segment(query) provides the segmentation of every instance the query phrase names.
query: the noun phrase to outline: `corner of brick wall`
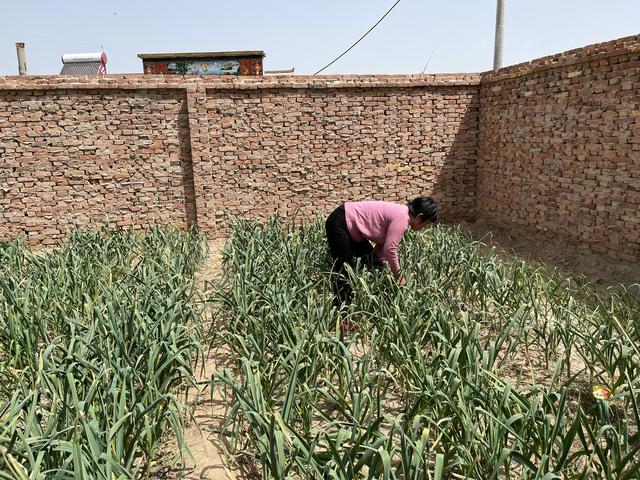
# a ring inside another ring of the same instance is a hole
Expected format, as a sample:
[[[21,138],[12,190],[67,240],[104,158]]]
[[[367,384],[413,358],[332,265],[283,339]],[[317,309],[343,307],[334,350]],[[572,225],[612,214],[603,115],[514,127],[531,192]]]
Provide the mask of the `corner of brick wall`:
[[[477,208],[480,216],[488,222],[519,229],[532,230],[586,244],[595,250],[633,261],[640,259],[640,60],[640,35],[589,46],[483,74],[481,86]]]

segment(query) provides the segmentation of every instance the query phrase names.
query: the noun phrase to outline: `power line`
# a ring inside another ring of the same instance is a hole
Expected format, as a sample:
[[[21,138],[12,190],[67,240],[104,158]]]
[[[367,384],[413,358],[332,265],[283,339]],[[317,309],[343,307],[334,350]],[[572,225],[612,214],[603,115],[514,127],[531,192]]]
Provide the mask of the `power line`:
[[[316,75],[320,73],[337,61],[343,56],[347,53],[353,48],[373,30],[377,25],[381,23],[384,18],[390,13],[401,0],[397,0],[391,7],[372,27],[353,44],[336,58],[331,62],[313,74]]]
[[[422,74],[424,74],[433,56],[439,45],[436,45],[431,52],[425,65],[421,73]]]

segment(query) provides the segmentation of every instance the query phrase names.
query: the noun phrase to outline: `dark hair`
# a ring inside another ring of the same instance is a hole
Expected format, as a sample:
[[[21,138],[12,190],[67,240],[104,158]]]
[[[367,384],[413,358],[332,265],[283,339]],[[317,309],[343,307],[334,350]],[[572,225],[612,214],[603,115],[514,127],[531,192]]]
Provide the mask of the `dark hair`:
[[[437,222],[437,206],[434,200],[430,197],[416,197],[414,200],[410,201],[407,205],[410,213],[414,216],[422,215],[422,222],[429,220],[433,222]]]

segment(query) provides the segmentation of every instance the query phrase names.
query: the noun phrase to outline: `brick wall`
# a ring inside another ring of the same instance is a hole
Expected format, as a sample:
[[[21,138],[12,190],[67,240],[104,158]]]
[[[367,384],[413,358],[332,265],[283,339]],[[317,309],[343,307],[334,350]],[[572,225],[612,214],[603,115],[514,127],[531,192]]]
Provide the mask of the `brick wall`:
[[[438,200],[445,220],[480,218],[510,228],[541,231],[630,259],[640,258],[640,35],[575,50],[483,74],[459,74],[388,76],[196,77],[129,75],[99,77],[0,77],[0,239],[25,234],[34,243],[51,243],[62,237],[71,226],[106,222],[140,227],[155,223],[196,224],[210,235],[226,234],[230,219],[240,214],[261,219],[275,211],[313,215],[349,199],[374,198],[402,201],[420,194],[432,194]]]
[[[480,217],[499,225],[540,231],[575,242],[585,243],[597,250],[611,253],[632,260],[640,256],[640,35],[571,51],[485,74],[482,81],[478,166],[477,209]]]
[[[207,101],[211,156],[215,168],[212,178],[218,217],[224,221],[228,215],[267,216],[278,210],[286,216],[298,211],[307,216],[329,211],[345,200],[372,198],[403,202],[420,194],[432,194],[439,203],[444,219],[469,218],[474,216],[478,105],[476,86],[437,86],[313,89],[273,89],[258,91],[208,92]]]
[[[433,194],[440,203],[445,219],[472,218],[474,213],[477,138],[479,74],[461,75],[216,78],[147,76],[110,76],[103,78],[33,77],[0,77],[0,184],[0,238],[26,234],[33,243],[54,243],[74,225],[83,226],[102,222],[137,227],[158,223],[174,223],[183,226],[194,220],[210,235],[224,235],[232,218],[241,215],[262,219],[277,209],[289,215],[299,208],[302,213],[314,215],[349,199],[378,198],[401,202],[420,194]]]
[[[187,115],[184,95],[177,91],[144,91],[56,89],[52,90],[0,90],[0,238],[27,235],[32,243],[53,244],[74,225],[105,223],[124,226],[144,226],[154,223],[170,222],[184,227],[195,215],[195,208]]]

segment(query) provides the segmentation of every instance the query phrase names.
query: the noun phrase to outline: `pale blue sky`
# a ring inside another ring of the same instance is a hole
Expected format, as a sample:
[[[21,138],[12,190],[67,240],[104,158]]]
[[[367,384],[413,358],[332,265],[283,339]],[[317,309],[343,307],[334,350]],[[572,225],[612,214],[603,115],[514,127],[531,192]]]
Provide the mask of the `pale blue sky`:
[[[246,1],[106,0],[99,2],[88,0],[0,0],[0,75],[17,75],[15,41],[25,41],[29,74],[57,74],[61,70],[61,54],[97,51],[102,44],[109,57],[108,73],[142,73],[139,53],[195,51],[262,50],[266,51],[265,70],[295,67],[298,74],[311,74],[332,60],[374,24],[395,0],[256,0]],[[324,73],[421,73],[429,56],[433,53],[427,72],[476,72],[490,69],[492,65],[495,15],[495,0],[403,0],[374,31],[349,53]],[[640,33],[640,0],[506,0],[504,64],[508,65],[594,43]]]

